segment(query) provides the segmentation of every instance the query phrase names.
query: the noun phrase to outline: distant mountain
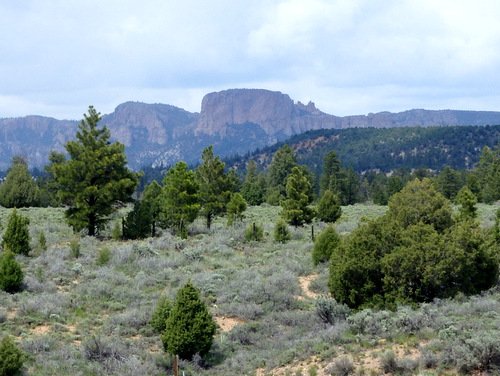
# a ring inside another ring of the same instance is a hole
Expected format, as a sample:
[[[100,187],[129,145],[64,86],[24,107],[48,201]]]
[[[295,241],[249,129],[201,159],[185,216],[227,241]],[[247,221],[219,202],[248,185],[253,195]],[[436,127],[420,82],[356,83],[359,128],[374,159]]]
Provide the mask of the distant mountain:
[[[103,116],[102,124],[109,126],[113,139],[125,143],[129,164],[134,170],[146,165],[169,165],[181,160],[191,163],[197,163],[204,147],[213,144],[215,153],[224,157],[239,154],[244,154],[310,130],[324,129],[363,128],[369,127],[382,128],[418,126],[482,125],[491,124],[500,124],[500,112],[441,110],[443,111],[412,110],[394,114],[387,112],[366,115],[339,117],[320,112],[311,101],[306,105],[292,100],[288,95],[277,92],[259,89],[233,89],[207,94],[203,99],[200,113],[192,113],[170,105],[127,102],[118,106],[113,113]],[[65,141],[74,138],[79,121],[60,120],[38,116],[0,119],[0,170],[8,169],[12,155],[21,154],[27,156],[30,165],[39,167],[48,163],[48,155],[52,149],[63,153]]]

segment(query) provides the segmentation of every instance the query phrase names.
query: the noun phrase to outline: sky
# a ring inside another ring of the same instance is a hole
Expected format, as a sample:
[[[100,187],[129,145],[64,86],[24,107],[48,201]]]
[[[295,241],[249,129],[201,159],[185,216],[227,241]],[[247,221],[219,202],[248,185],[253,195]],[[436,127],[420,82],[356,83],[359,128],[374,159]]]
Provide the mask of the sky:
[[[169,104],[194,112],[200,112],[202,98],[207,93],[234,88],[258,88],[279,91],[306,104],[312,100],[321,111],[338,116],[357,115],[383,111],[398,112],[415,108],[500,111],[500,1],[496,0],[227,0],[18,0],[0,2],[0,118],[33,115],[80,120],[90,104],[103,114],[111,113],[118,104],[128,101]]]

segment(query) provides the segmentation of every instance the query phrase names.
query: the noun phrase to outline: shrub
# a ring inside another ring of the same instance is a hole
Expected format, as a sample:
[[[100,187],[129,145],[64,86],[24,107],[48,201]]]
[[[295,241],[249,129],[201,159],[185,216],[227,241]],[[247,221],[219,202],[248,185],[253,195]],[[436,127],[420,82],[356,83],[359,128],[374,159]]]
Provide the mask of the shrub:
[[[40,251],[44,251],[47,250],[47,242],[45,234],[43,231],[41,231],[39,232],[38,241],[38,248]]]
[[[277,222],[275,227],[274,234],[274,239],[276,242],[283,243],[291,239],[291,234],[286,223],[283,219],[279,218]]]
[[[173,355],[178,355],[183,359],[192,359],[194,355],[198,353],[202,356],[206,354],[210,349],[216,330],[216,324],[201,299],[198,290],[189,282],[178,292],[174,306],[166,322],[166,326],[165,331],[161,337],[165,350]]]
[[[244,237],[247,242],[252,241],[261,241],[263,238],[264,233],[263,226],[254,222],[245,228]]]
[[[312,257],[314,265],[318,265],[319,263],[328,261],[330,258],[333,251],[337,248],[340,243],[340,238],[338,234],[333,225],[329,225],[319,234],[314,243],[314,246],[312,252]]]
[[[123,361],[124,359],[120,352],[115,344],[111,344],[106,341],[94,336],[91,337],[91,338],[83,342],[82,345],[85,358],[91,361],[101,362],[101,363],[109,359]]]
[[[393,373],[397,371],[398,367],[396,357],[394,351],[389,349],[380,354],[380,361],[382,369],[384,373]]]
[[[76,236],[71,239],[69,245],[70,249],[69,256],[73,258],[77,258],[80,256],[81,248],[79,239]]]
[[[96,263],[99,266],[101,266],[107,263],[111,258],[111,251],[108,247],[104,247],[106,248],[103,248],[99,251],[98,256]]]
[[[353,374],[355,370],[355,366],[354,366],[352,358],[345,356],[338,358],[328,369],[329,374],[333,375],[342,376],[347,376]]]
[[[9,376],[19,374],[25,359],[25,355],[14,343],[11,337],[5,336],[0,343],[0,376]]]
[[[14,292],[19,290],[21,286],[23,278],[23,274],[21,266],[19,262],[15,258],[15,256],[12,252],[8,251],[0,255],[0,289],[7,292]]]
[[[345,320],[350,313],[350,309],[347,305],[338,303],[333,299],[328,299],[323,297],[319,297],[315,303],[315,311],[317,315],[324,323],[333,324],[341,320]]]
[[[326,190],[319,202],[316,209],[318,218],[322,221],[329,223],[334,223],[342,216],[341,203],[339,198],[336,194],[329,190]]]
[[[227,205],[227,214],[228,220],[227,225],[231,227],[236,220],[242,221],[244,217],[243,213],[247,208],[247,204],[243,197],[240,193],[233,193],[230,200]]]
[[[29,223],[29,219],[17,214],[17,210],[15,208],[11,214],[9,218],[6,231],[3,235],[2,246],[5,250],[9,250],[14,253],[28,255],[30,251]]]
[[[157,306],[151,317],[150,321],[150,325],[159,333],[163,333],[166,327],[166,322],[172,310],[173,305],[171,301],[164,294],[159,298]]]

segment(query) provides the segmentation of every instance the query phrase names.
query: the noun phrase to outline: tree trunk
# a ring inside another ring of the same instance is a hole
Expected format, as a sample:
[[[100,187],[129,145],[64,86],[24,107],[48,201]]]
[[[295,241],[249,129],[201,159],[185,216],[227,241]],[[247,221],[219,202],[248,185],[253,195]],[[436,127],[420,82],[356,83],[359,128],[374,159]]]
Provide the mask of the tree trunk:
[[[206,215],[206,221],[207,229],[210,229],[211,227],[212,218],[212,214],[210,213]]]

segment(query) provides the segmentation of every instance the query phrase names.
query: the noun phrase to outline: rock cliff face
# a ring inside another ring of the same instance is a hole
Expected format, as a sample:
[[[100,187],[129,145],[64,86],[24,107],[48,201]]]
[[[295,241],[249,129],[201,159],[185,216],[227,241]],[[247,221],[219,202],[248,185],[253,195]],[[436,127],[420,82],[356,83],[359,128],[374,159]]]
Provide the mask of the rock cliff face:
[[[129,102],[119,105],[113,113],[103,116],[102,123],[110,128],[112,138],[125,144],[129,165],[136,170],[146,165],[169,165],[181,160],[191,163],[197,163],[204,147],[212,144],[216,153],[222,156],[246,153],[306,131],[324,128],[428,126],[500,124],[500,112],[460,111],[445,110],[441,111],[412,110],[394,114],[387,112],[356,116],[339,117],[323,113],[311,101],[306,105],[299,102],[295,103],[287,94],[258,89],[232,89],[205,95],[200,113],[192,113],[170,105]],[[69,121],[37,116],[29,116],[21,118],[0,119],[0,171],[9,168],[11,157],[18,154],[26,156],[30,165],[40,167],[48,164],[48,155],[52,149],[63,153],[66,140],[74,139],[79,121]]]
[[[259,89],[232,89],[208,94],[203,98],[200,116],[195,130],[196,134],[218,135],[225,137],[229,125],[251,123],[259,125],[267,135],[291,135],[303,132],[310,129],[329,128],[337,127],[340,123],[336,117],[323,113],[315,108],[314,104],[311,102],[306,106],[299,102],[296,105],[288,95],[277,92]]]

